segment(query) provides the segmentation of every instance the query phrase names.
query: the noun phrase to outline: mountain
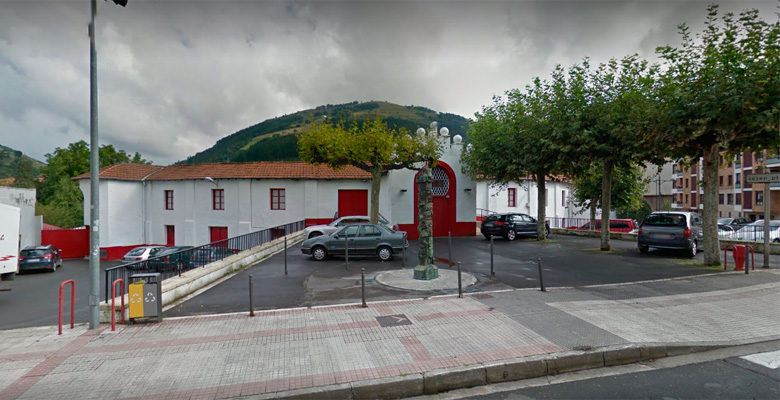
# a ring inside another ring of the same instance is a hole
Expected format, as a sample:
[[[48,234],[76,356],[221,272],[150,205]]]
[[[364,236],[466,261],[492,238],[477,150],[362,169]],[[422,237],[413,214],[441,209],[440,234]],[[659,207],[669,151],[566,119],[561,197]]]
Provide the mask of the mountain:
[[[210,162],[279,161],[298,160],[296,134],[307,131],[314,120],[326,118],[329,122],[349,124],[379,117],[390,126],[397,128],[403,127],[413,132],[420,127],[428,127],[432,121],[437,121],[440,127],[448,127],[452,135],[459,134],[465,138],[469,120],[456,114],[440,113],[421,106],[404,106],[382,101],[356,102],[336,105],[330,104],[267,120],[234,133],[221,139],[212,147],[194,155],[181,162],[190,164]]]
[[[9,178],[13,176],[13,170],[16,163],[23,158],[31,161],[36,172],[45,164],[41,162],[24,155],[21,151],[16,150],[0,145],[0,179]]]

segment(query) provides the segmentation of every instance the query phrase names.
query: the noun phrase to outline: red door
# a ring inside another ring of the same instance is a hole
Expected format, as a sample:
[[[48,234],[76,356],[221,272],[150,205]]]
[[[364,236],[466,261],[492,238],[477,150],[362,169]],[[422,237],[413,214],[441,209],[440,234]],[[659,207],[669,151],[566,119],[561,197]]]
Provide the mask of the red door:
[[[433,233],[434,237],[438,237],[447,236],[451,229],[450,225],[449,204],[449,199],[444,196],[433,196]]]
[[[166,246],[174,246],[175,244],[175,227],[172,225],[167,225],[165,226],[166,230]]]
[[[338,190],[338,217],[356,215],[368,215],[368,190]]]
[[[226,239],[228,239],[228,227],[210,227],[210,242],[212,243],[222,241],[224,242],[214,245],[216,246],[227,247],[227,243]]]

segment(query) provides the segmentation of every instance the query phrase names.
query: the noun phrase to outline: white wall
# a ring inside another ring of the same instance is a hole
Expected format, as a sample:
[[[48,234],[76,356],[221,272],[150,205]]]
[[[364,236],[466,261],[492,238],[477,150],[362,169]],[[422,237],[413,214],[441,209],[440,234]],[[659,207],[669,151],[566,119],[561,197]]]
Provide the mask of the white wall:
[[[20,244],[21,248],[28,246],[36,246],[41,244],[41,219],[35,216],[36,194],[36,189],[17,188],[0,186],[0,203],[16,207],[20,209],[20,233],[21,237]]]
[[[500,191],[498,186],[491,185],[486,182],[477,182],[476,207],[498,213],[513,212],[525,213],[537,217],[538,193],[535,181],[529,179],[521,182],[512,182]],[[571,203],[571,184],[567,182],[557,182],[547,181],[545,185],[547,191],[546,208],[545,213],[548,218],[579,218],[584,216]],[[508,207],[508,188],[516,188],[516,207]]]

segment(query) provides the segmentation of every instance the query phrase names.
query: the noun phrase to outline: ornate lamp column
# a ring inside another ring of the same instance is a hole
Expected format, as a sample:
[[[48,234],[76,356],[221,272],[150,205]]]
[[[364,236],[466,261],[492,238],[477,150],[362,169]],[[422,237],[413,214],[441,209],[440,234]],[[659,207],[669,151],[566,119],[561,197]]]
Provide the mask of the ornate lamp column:
[[[425,280],[430,280],[438,278],[438,268],[434,265],[433,244],[433,217],[432,184],[433,178],[431,168],[431,164],[436,160],[430,160],[421,168],[415,182],[418,186],[418,223],[419,241],[418,264],[414,269],[414,279]],[[431,129],[428,133],[424,128],[417,129],[417,135],[423,135],[427,133],[438,138],[438,125],[435,121],[431,123]],[[441,129],[443,134],[449,134],[446,127]]]

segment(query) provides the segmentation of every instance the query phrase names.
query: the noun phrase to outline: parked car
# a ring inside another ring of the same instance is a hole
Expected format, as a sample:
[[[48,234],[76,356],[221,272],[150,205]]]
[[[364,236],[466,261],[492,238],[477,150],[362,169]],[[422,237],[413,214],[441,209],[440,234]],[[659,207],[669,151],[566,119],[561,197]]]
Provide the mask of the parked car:
[[[610,232],[632,233],[636,233],[638,228],[638,224],[634,220],[630,219],[610,219],[610,229],[609,227]],[[601,220],[599,219],[594,221],[593,225],[590,221],[578,227],[570,227],[566,229],[586,230],[601,231]]]
[[[20,251],[18,272],[21,273],[26,271],[43,269],[51,272],[55,272],[57,268],[62,265],[62,260],[61,251],[52,245],[46,245],[42,246],[29,246]]]
[[[202,247],[194,250],[190,259],[190,263],[194,266],[203,266],[210,263],[221,260],[239,252],[238,250],[232,249],[225,247]]]
[[[383,224],[375,223],[361,223],[346,226],[329,235],[316,236],[305,240],[300,247],[303,254],[310,255],[316,260],[321,261],[330,256],[344,256],[347,250],[345,243],[348,243],[349,256],[378,256],[381,261],[390,261],[394,254],[402,252],[404,248],[408,246],[408,241],[405,241],[405,232],[394,231]]]
[[[142,246],[134,248],[125,254],[122,260],[124,262],[133,262],[147,260],[148,258],[156,256],[158,252],[166,248],[165,246]]]
[[[529,215],[520,213],[505,213],[503,214],[492,214],[488,216],[482,221],[481,228],[481,232],[488,240],[491,236],[502,236],[511,241],[520,236],[537,237],[537,220]],[[545,222],[545,237],[549,236],[550,229],[549,223]]]
[[[326,225],[317,225],[305,228],[304,231],[304,238],[311,238],[323,235],[328,235],[347,225],[359,223],[366,223],[370,222],[370,217],[366,216],[346,216],[339,218]],[[378,222],[380,223],[389,229],[395,231],[396,229],[386,220],[380,217]]]
[[[718,235],[720,239],[733,240],[734,240],[733,237],[736,231],[729,225],[723,225],[719,224],[717,225],[718,229]]]
[[[732,240],[738,240],[764,242],[764,219],[758,220],[742,227],[739,231],[735,232],[731,237]],[[769,237],[771,242],[780,243],[780,220],[770,220],[770,228]]]
[[[638,248],[641,253],[647,253],[650,247],[665,249],[685,249],[690,257],[694,257],[703,241],[702,217],[697,213],[691,212],[652,212],[640,226],[637,241]]]
[[[195,248],[192,246],[171,246],[173,247],[168,247],[158,252],[155,257],[148,260],[148,268],[159,272],[170,271],[184,271],[192,266],[191,259],[194,251],[189,250]]]
[[[743,227],[751,223],[751,221],[746,218],[742,217],[737,217],[733,218],[718,218],[717,223],[720,227],[720,225],[727,226],[731,227],[734,231],[737,231]]]

